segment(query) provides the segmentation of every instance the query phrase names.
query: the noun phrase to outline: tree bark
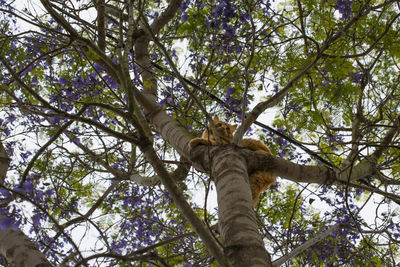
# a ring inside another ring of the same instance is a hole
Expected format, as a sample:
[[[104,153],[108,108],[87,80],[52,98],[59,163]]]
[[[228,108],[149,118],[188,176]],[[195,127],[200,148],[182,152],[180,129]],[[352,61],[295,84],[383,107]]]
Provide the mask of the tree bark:
[[[211,157],[211,176],[215,182],[217,193],[220,232],[224,250],[226,255],[234,266],[271,266],[271,259],[265,248],[257,226],[256,216],[255,215],[247,171],[247,166],[246,159],[241,156],[237,146],[231,144],[219,147]]]
[[[45,267],[52,266],[45,256],[40,252],[35,244],[27,237],[20,231],[13,231],[11,226],[6,230],[0,229],[0,252],[6,259],[14,264],[19,267]],[[0,139],[0,182],[3,186],[6,173],[10,163],[10,159],[4,148],[4,147]],[[0,214],[0,221],[7,218],[7,216]]]
[[[3,184],[6,176],[7,171],[9,167],[10,161],[10,159],[3,145],[1,139],[0,141],[0,183]]]
[[[46,258],[38,249],[36,244],[35,244],[20,231],[14,231],[11,226],[9,229],[5,230],[0,229],[0,253],[10,262],[14,264],[19,267],[48,267],[53,266]],[[3,215],[0,215],[0,220],[1,220],[7,217]]]

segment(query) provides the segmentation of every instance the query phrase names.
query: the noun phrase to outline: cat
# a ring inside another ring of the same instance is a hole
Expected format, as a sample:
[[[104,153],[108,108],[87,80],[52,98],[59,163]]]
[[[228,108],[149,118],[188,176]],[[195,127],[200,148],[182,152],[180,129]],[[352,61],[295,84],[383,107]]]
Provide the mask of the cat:
[[[258,203],[260,194],[276,181],[276,176],[270,173],[263,171],[256,171],[250,174],[249,179],[253,202],[254,208]],[[228,144],[232,142],[233,137],[233,133],[236,129],[238,125],[231,125],[219,120],[218,116],[214,116],[213,122],[220,138],[222,144]],[[217,145],[216,139],[211,130],[209,126],[202,134],[201,138],[195,138],[190,141],[189,145],[191,149],[199,145]],[[262,153],[266,153],[271,154],[271,152],[267,146],[259,140],[249,139],[243,139],[242,142],[243,146],[251,150]]]

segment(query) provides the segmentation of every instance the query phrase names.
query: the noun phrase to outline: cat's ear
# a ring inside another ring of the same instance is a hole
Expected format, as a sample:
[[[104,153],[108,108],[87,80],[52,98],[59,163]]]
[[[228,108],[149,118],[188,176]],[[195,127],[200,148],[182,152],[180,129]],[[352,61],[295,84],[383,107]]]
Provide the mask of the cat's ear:
[[[229,125],[229,127],[232,133],[233,132],[236,130],[236,129],[238,125]]]
[[[217,115],[215,115],[213,120],[215,121],[219,121],[219,119]]]

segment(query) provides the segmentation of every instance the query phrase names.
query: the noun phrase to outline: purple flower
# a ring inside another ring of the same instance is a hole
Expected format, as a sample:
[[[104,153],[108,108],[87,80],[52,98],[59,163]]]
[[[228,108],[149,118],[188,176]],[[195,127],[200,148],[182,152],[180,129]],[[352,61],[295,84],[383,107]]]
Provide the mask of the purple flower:
[[[4,231],[5,231],[11,227],[14,223],[13,219],[8,217],[5,217],[0,220],[0,229]]]
[[[49,189],[45,191],[44,194],[48,197],[50,197],[55,194],[55,190],[53,189]]]
[[[103,66],[97,63],[95,63],[93,67],[94,67],[95,70],[99,73],[104,69]]]
[[[18,187],[14,187],[13,190],[23,195],[23,193],[24,195],[26,191],[25,190],[25,189]]]
[[[3,130],[7,137],[8,136],[10,135],[10,129],[6,127],[7,128],[3,128],[5,129]]]
[[[60,118],[58,117],[51,117],[50,119],[50,123],[55,124],[59,122],[60,120]]]
[[[224,9],[224,4],[220,4],[216,6],[214,10],[213,16],[216,17],[220,16],[222,13],[223,7]]]
[[[34,215],[33,218],[33,225],[37,228],[41,227],[40,226],[40,218],[41,220],[40,216],[41,217],[39,213],[38,213]]]
[[[79,90],[86,86],[86,85],[83,78],[81,77],[77,77],[74,82],[74,84],[78,90]]]
[[[64,78],[66,77],[60,77],[57,83],[61,85],[65,85],[67,82],[68,81]]]
[[[230,87],[229,88],[228,86],[227,91],[225,95],[226,98],[230,98],[230,97],[233,93],[234,92],[234,88]]]
[[[288,107],[288,108],[294,110],[292,111],[297,111],[302,109],[303,107],[296,102],[293,102],[289,104]]]
[[[9,122],[13,122],[16,118],[17,117],[13,114],[12,114],[8,116],[7,119]]]
[[[189,6],[190,0],[185,0],[187,1],[182,1],[180,8],[180,12],[183,13],[187,10],[188,6]]]
[[[37,202],[42,202],[43,200],[43,191],[39,190],[38,189],[35,193],[34,200]]]
[[[104,81],[113,89],[118,89],[118,83],[114,80],[110,77],[112,76],[106,75],[104,76],[103,77]]]
[[[358,72],[359,73],[353,73],[355,74],[351,75],[351,77],[354,83],[360,83],[362,78],[362,74]]]
[[[352,0],[338,0],[334,5],[334,6],[339,12],[342,15],[341,20],[342,20],[346,19],[350,17],[352,12],[351,1]]]
[[[11,196],[11,193],[7,190],[8,189],[0,188],[0,195],[5,196],[3,197],[7,198]]]
[[[243,14],[240,14],[240,20],[243,22],[247,22],[250,18],[249,14],[247,13]]]
[[[33,185],[31,181],[27,181],[25,182],[24,183],[24,187],[26,192],[30,194],[34,193],[33,192]]]

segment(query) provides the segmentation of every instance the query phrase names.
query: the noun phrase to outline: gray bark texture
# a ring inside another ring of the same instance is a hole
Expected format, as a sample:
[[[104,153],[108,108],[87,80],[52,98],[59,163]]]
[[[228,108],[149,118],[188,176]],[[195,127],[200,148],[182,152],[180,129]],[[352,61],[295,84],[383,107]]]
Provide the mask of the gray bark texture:
[[[6,260],[14,264],[19,267],[45,267],[52,266],[48,261],[44,255],[40,252],[35,244],[20,231],[14,231],[11,226],[7,231],[0,228],[0,254],[4,256]],[[10,163],[10,159],[7,154],[0,139],[0,183],[3,184]],[[6,216],[0,214],[0,221],[6,218]]]
[[[212,176],[216,185],[218,200],[219,223],[221,238],[225,253],[231,262],[233,266],[271,266],[271,260],[269,255],[266,251],[258,229],[255,215],[247,171],[246,160],[238,151],[236,145],[226,145],[215,151],[211,163]]]
[[[36,245],[30,240],[20,231],[14,231],[11,227],[5,231],[0,229],[0,252],[9,262],[14,264],[19,267],[48,267],[52,266],[46,258],[38,249]],[[0,220],[6,217],[4,215],[0,215]]]

